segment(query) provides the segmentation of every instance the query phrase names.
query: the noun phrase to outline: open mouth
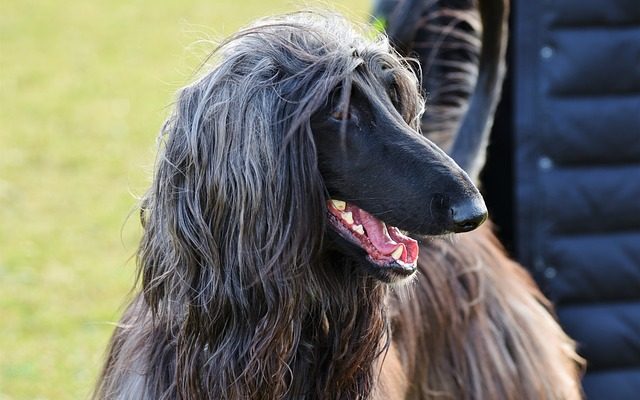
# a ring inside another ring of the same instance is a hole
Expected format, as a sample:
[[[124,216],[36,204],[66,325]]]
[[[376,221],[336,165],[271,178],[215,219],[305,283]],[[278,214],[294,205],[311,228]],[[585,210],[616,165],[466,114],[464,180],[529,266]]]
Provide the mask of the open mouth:
[[[407,276],[413,274],[416,270],[419,249],[417,241],[401,233],[397,227],[389,226],[364,210],[359,208],[353,204],[340,200],[330,199],[327,203],[330,218],[330,222],[336,231],[345,239],[363,249],[367,254],[367,259],[375,266]]]

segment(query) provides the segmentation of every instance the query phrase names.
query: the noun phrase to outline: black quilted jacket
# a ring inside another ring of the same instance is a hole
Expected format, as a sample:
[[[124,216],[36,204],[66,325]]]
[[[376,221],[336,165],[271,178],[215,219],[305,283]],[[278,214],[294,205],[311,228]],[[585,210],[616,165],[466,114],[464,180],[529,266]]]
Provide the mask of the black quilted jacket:
[[[588,371],[582,383],[588,399],[640,399],[640,0],[541,0],[537,1],[519,0],[514,4],[511,62],[511,98],[515,240],[517,253],[522,263],[529,267],[546,294],[556,303],[561,324],[578,343],[580,352],[588,360]]]

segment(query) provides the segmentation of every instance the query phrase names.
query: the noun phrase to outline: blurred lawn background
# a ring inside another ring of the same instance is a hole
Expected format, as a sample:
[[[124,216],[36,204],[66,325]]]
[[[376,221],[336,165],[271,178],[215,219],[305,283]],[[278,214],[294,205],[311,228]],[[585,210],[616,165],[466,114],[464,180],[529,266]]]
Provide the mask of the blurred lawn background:
[[[155,137],[170,108],[176,90],[191,80],[197,66],[212,47],[199,39],[219,39],[260,16],[301,8],[295,2],[279,0],[119,0],[69,1],[1,0],[0,5],[0,399],[87,399],[101,364],[106,344],[132,286],[135,268],[133,257],[140,234],[136,210],[137,200],[149,184],[155,152]],[[371,4],[366,0],[325,2],[356,20],[365,21]]]

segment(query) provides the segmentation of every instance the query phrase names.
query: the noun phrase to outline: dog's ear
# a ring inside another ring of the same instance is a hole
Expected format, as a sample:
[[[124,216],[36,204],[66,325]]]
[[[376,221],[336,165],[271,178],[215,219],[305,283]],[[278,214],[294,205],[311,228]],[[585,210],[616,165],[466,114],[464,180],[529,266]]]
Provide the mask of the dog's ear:
[[[304,96],[315,99],[323,95],[314,87],[314,77],[287,80],[268,52],[277,50],[272,35],[263,35],[268,43],[251,43],[244,52],[241,43],[236,43],[216,68],[180,92],[173,112],[163,129],[161,150],[157,158],[153,183],[143,202],[144,231],[138,254],[139,273],[145,299],[155,320],[180,339],[196,341],[200,347],[216,348],[219,343],[236,345],[243,351],[230,357],[221,352],[178,355],[178,368],[193,368],[180,365],[202,356],[219,374],[217,384],[232,398],[257,398],[264,392],[263,378],[277,376],[278,385],[269,387],[267,398],[283,398],[290,368],[285,360],[291,360],[294,345],[289,336],[300,337],[303,326],[299,319],[307,314],[309,293],[319,293],[313,262],[318,254],[324,234],[325,214],[324,187],[318,172],[315,147],[309,121],[314,109]],[[245,35],[246,40],[257,40]]]
[[[170,303],[184,307],[178,300],[187,298],[189,291],[189,276],[193,274],[194,267],[202,263],[214,264],[220,261],[216,253],[209,250],[213,235],[209,229],[210,221],[205,220],[206,197],[202,195],[204,177],[210,173],[205,165],[204,155],[198,148],[209,147],[204,143],[210,138],[200,135],[190,135],[190,131],[203,131],[202,111],[199,112],[202,94],[195,87],[187,87],[180,94],[174,111],[164,125],[160,137],[160,148],[157,157],[152,186],[143,199],[141,206],[141,216],[144,232],[138,252],[139,275],[146,301],[158,315],[166,313],[170,315],[167,309]]]
[[[274,282],[285,281],[296,275],[296,268],[303,268],[311,263],[322,241],[324,221],[324,188],[318,172],[314,143],[305,112],[290,108],[301,103],[297,98],[286,100],[274,88],[272,81],[261,80],[260,76],[278,76],[272,66],[246,59],[230,59],[180,93],[173,113],[163,128],[162,146],[157,159],[153,185],[143,201],[143,237],[139,251],[139,272],[147,301],[159,315],[164,307],[189,305],[209,309],[215,295],[240,300],[251,287],[256,289],[255,297],[264,297],[264,306],[272,307],[263,291]],[[241,69],[237,63],[246,63]],[[264,71],[255,69],[263,65]]]

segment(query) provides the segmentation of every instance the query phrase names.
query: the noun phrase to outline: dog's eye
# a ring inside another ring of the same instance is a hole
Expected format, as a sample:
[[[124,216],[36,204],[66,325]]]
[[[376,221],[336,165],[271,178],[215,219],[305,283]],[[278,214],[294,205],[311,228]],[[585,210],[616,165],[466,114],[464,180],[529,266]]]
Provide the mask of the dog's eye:
[[[336,120],[341,121],[349,120],[353,117],[352,116],[351,112],[348,110],[337,110],[333,112],[332,111],[331,117]]]

